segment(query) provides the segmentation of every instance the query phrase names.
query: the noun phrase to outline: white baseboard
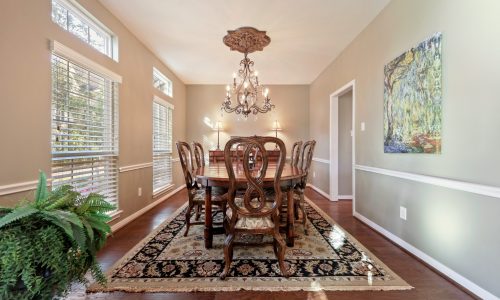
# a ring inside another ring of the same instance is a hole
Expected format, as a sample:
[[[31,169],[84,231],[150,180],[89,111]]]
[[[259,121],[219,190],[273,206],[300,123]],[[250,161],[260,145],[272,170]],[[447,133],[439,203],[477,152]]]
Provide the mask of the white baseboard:
[[[175,189],[169,193],[165,195],[159,199],[153,202],[141,209],[131,215],[111,226],[111,229],[113,233],[117,231],[140,216],[164,201],[176,193],[184,188],[185,188],[185,184],[184,184]]]
[[[499,298],[451,269],[425,253],[387,230],[364,216],[357,212],[354,212],[354,217],[358,219],[370,227],[398,245],[414,255],[440,272],[482,299],[488,300],[499,299]]]
[[[309,183],[307,183],[307,187],[308,186],[323,196],[329,200],[331,200],[329,195],[325,192],[319,188]]]
[[[326,159],[319,158],[315,157],[313,157],[312,160],[318,162],[326,164],[330,164],[330,160]]]
[[[342,200],[352,200],[353,198],[353,196],[351,195],[338,195],[337,199]]]

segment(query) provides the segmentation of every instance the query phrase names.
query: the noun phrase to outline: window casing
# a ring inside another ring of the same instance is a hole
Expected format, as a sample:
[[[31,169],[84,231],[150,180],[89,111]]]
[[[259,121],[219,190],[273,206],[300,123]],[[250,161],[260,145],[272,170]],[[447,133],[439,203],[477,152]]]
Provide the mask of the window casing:
[[[173,112],[174,106],[167,102],[159,98],[155,97],[153,104],[153,195],[160,193],[172,186],[172,141],[173,119]]]
[[[118,206],[118,170],[117,166],[118,152],[118,83],[110,79],[53,52],[52,57],[52,131],[51,145],[52,153],[52,187],[56,188],[63,185],[70,185],[83,194],[96,193],[102,194],[110,202]]]
[[[100,52],[116,60],[117,60],[117,40],[111,31],[106,28],[89,13],[76,3],[70,0],[52,0],[52,21],[67,31],[73,34]]]
[[[153,86],[164,93],[166,95],[170,97],[173,97],[173,85],[171,80],[169,79],[162,73],[155,68],[153,68]]]

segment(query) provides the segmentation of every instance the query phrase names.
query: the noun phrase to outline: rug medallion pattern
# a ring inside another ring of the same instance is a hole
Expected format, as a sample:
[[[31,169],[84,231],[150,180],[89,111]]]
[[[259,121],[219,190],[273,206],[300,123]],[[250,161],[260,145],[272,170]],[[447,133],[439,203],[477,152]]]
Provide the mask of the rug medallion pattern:
[[[234,248],[234,257],[231,270],[226,280],[220,280],[219,276],[224,267],[223,252],[224,235],[215,235],[212,249],[204,249],[203,226],[192,226],[187,237],[182,236],[185,230],[184,221],[185,206],[181,208],[167,221],[135,247],[108,272],[108,287],[92,285],[89,291],[182,291],[211,291],[262,290],[276,291],[283,290],[373,290],[409,289],[411,287],[374,256],[311,202],[307,199],[306,212],[309,219],[308,230],[309,235],[305,235],[301,224],[295,225],[297,234],[294,247],[288,247],[285,256],[287,266],[293,274],[287,279],[282,277],[271,244],[260,245],[261,242],[271,242],[273,238],[265,236],[242,236]]]

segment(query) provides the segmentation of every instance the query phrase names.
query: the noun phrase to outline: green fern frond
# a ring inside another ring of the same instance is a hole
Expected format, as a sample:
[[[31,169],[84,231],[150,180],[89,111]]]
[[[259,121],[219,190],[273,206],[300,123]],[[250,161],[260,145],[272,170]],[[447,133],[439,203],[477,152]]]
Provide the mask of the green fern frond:
[[[87,215],[89,216],[85,216],[85,218],[90,225],[96,230],[104,234],[110,233],[111,231],[111,229],[109,225],[101,220],[101,219],[91,215]]]
[[[101,195],[94,193],[90,193],[83,201],[81,206],[82,208],[82,213],[88,212],[99,213],[104,213],[112,211],[116,209],[116,206],[106,201],[104,197]]]
[[[0,218],[0,228],[1,228],[11,223],[31,215],[40,211],[38,209],[31,206],[26,206],[24,207],[19,207],[12,210],[11,212]]]
[[[53,210],[60,209],[65,207],[69,207],[73,206],[74,202],[78,198],[79,194],[78,192],[67,190],[64,194],[56,197],[57,196],[51,196],[47,202],[50,204],[44,208],[47,210]]]
[[[70,211],[59,210],[55,210],[53,211],[42,211],[42,215],[43,214],[55,217],[55,218],[59,218],[70,223],[75,225],[83,229],[83,225],[79,217],[74,213]]]
[[[14,209],[12,208],[0,207],[0,218],[9,213]]]
[[[71,225],[73,232],[74,239],[79,247],[82,251],[86,251],[87,249],[86,240],[86,236],[84,231],[83,228],[79,227],[74,224],[71,224]]]
[[[84,218],[81,219],[83,225],[86,230],[87,236],[89,237],[90,241],[93,241],[94,239],[94,234],[92,226],[87,222],[88,221]]]
[[[70,185],[65,185],[55,189],[50,192],[49,193],[47,201],[50,205],[59,199],[66,196],[68,193],[72,192],[76,194],[75,197],[76,195],[77,198],[78,194],[77,192],[73,192],[73,187]],[[72,204],[74,203],[69,203]]]
[[[43,213],[41,217],[49,221],[53,224],[61,228],[66,234],[70,240],[74,239],[73,229],[72,228],[71,223],[68,222],[54,215]]]
[[[40,170],[39,177],[39,178],[35,195],[35,204],[40,205],[47,199],[48,195],[46,176],[44,172]]]

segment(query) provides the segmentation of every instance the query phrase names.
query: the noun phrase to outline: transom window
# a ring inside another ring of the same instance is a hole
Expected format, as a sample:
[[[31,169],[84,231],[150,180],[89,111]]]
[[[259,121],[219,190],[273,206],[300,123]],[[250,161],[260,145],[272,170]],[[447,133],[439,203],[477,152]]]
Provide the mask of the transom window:
[[[153,103],[153,194],[156,195],[164,191],[172,186],[172,144],[173,112],[174,106],[158,97],[155,97]]]
[[[52,135],[51,143],[52,155],[52,186],[56,188],[63,185],[70,185],[83,194],[96,193],[102,194],[111,203],[118,204],[118,172],[117,168],[118,148],[118,83],[83,66],[53,52],[52,59]]]
[[[70,32],[100,52],[116,60],[117,60],[117,55],[115,55],[116,41],[113,34],[78,4],[68,0],[52,0],[52,20],[62,28]]]
[[[153,68],[153,86],[161,91],[165,94],[170,97],[173,97],[173,90],[172,81],[165,76],[165,75],[155,68]]]

